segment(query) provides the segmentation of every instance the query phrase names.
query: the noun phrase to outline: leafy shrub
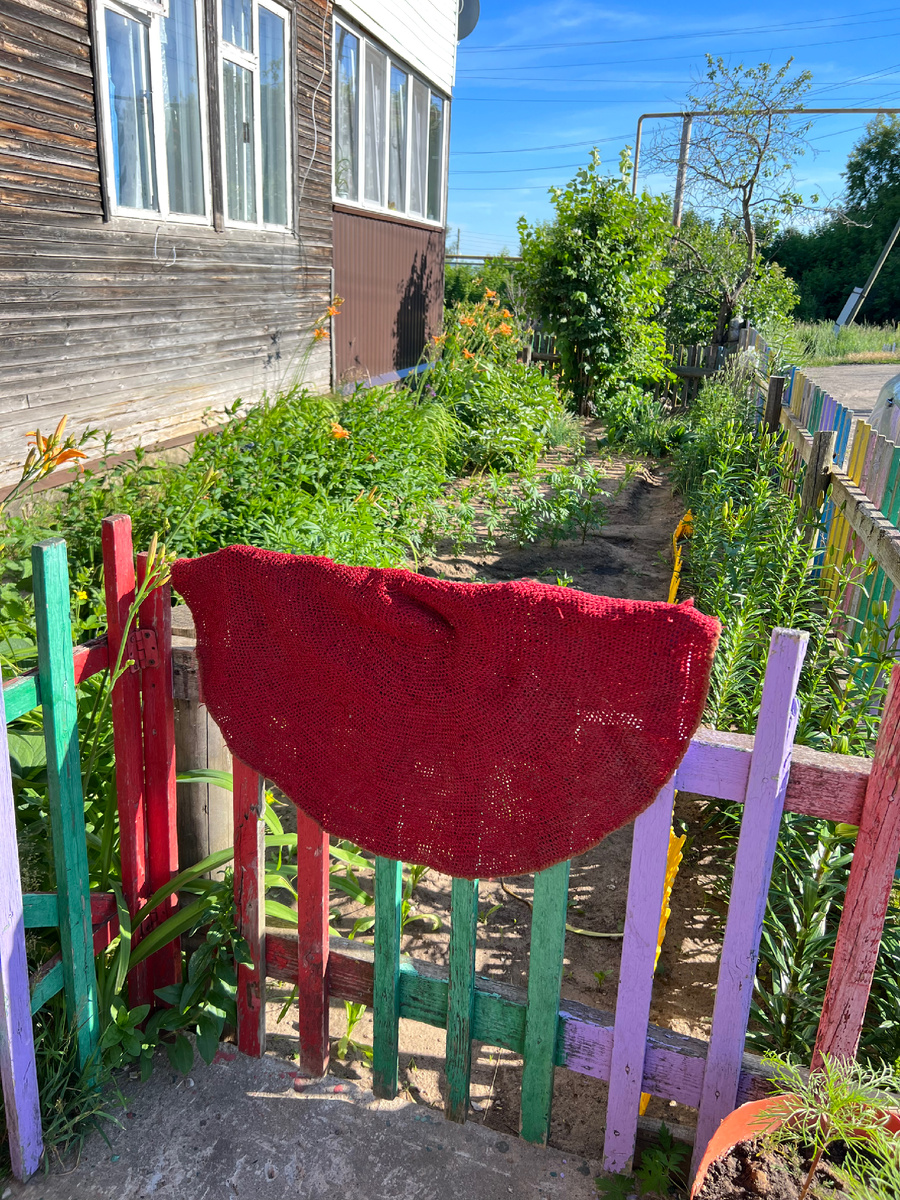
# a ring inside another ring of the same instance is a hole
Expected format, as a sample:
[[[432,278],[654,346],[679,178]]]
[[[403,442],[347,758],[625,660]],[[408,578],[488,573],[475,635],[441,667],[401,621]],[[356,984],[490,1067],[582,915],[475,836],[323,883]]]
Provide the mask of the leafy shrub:
[[[563,380],[583,414],[632,384],[660,380],[666,373],[663,329],[651,318],[661,307],[668,274],[661,263],[669,235],[669,214],[666,200],[630,194],[628,157],[623,157],[618,177],[606,178],[599,175],[600,157],[594,150],[588,167],[579,171],[566,188],[551,188],[551,200],[556,213],[553,221],[529,226],[523,217],[519,223],[522,259],[518,273],[529,309],[557,339]]]

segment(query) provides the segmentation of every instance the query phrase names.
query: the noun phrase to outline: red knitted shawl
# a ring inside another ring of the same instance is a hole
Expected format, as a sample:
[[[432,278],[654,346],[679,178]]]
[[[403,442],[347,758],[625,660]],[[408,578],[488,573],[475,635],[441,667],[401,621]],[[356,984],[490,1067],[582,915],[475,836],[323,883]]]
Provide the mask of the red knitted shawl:
[[[195,560],[177,561],[172,581],[194,613],[203,699],[235,755],[270,780],[329,832],[386,857],[424,864],[462,878],[514,875],[536,871],[585,851],[647,807],[680,761],[703,712],[719,624],[687,604],[617,600],[530,581],[481,585],[436,580],[408,572],[337,565],[329,560],[233,546]]]

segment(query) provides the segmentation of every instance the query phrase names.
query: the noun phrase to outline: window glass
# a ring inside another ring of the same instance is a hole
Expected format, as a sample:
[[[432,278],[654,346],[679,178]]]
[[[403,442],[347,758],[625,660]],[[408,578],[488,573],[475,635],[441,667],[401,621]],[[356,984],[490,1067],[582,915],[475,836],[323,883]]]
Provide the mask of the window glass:
[[[408,74],[391,65],[389,181],[388,207],[393,210],[404,211],[406,206],[406,169],[408,82]]]
[[[169,208],[173,213],[205,215],[204,162],[201,128],[200,91],[195,0],[170,0],[169,16],[161,21],[162,73],[169,200]]]
[[[110,115],[111,119],[113,170],[117,205],[137,209],[158,209],[149,69],[149,30],[143,24],[107,10],[105,20]]]
[[[246,51],[253,51],[252,32],[252,0],[222,0],[222,40]]]
[[[432,92],[430,101],[429,120],[428,171],[428,194],[427,215],[429,219],[437,221],[441,218],[442,199],[443,195],[442,182],[443,156],[443,99]]]
[[[383,206],[385,202],[386,94],[387,59],[384,53],[367,44],[366,51],[366,90],[365,113],[366,134],[365,143],[365,198]]]
[[[268,9],[259,7],[260,78],[260,112],[262,143],[263,203],[263,219],[265,223],[287,225],[287,161],[286,128],[287,100],[286,96],[285,21]]]
[[[413,80],[413,101],[410,167],[410,211],[417,215],[424,215],[427,183],[428,135],[428,87],[418,79]]]
[[[359,38],[338,25],[336,29],[336,125],[335,148],[335,191],[340,198],[358,199],[358,166]]]
[[[254,160],[252,75],[250,71],[225,59],[223,63],[223,97],[226,180],[226,214],[230,219],[251,222],[256,220],[255,166]]]

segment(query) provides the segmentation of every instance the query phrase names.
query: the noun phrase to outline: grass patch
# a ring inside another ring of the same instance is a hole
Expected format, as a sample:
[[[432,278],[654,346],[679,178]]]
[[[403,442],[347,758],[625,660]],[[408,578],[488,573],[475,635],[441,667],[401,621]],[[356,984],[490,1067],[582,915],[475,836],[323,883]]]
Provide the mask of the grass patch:
[[[900,325],[851,325],[834,332],[833,321],[797,322],[794,327],[794,334],[802,357],[801,361],[807,366],[823,366],[849,364],[882,363],[900,363]]]

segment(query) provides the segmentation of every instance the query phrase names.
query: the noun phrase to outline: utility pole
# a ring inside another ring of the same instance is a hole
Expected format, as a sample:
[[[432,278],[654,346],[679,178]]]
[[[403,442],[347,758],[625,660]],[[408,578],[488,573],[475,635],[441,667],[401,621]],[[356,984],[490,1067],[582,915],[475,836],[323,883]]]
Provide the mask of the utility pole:
[[[692,113],[685,113],[683,120],[683,127],[673,208],[673,224],[674,228],[680,228],[682,220],[687,165],[690,147],[693,119]]]
[[[842,324],[848,326],[852,324],[868,295],[900,233],[900,221],[898,221],[887,241],[863,288],[854,290],[856,297],[848,315],[842,323],[840,316],[835,326],[835,333]]]

